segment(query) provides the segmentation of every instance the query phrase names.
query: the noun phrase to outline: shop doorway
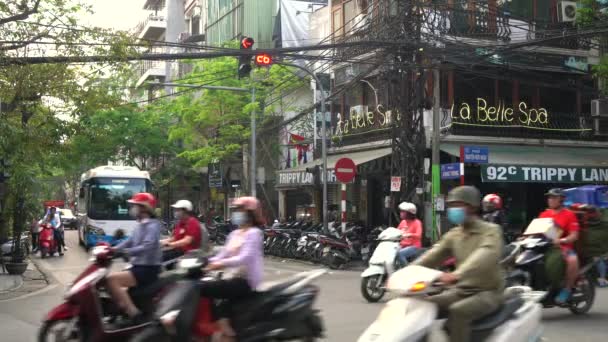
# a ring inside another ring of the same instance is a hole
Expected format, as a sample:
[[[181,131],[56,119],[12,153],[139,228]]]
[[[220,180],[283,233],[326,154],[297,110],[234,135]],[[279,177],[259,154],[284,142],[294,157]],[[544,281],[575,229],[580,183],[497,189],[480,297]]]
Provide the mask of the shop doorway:
[[[384,199],[385,195],[384,190],[384,185],[381,179],[377,178],[369,178],[368,181],[368,224],[369,226],[374,227],[388,224],[388,216],[386,215],[387,211],[384,207]]]
[[[290,221],[295,220],[297,216],[297,211],[298,207],[309,206],[313,204],[312,196],[307,192],[299,190],[291,190],[286,192],[286,218]]]

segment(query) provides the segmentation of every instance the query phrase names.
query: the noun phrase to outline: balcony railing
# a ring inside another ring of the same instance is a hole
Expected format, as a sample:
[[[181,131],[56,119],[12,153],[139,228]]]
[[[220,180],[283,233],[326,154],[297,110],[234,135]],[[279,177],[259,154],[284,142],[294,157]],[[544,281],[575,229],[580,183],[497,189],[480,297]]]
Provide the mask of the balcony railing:
[[[166,65],[164,61],[154,61],[146,60],[144,61],[140,61],[135,64],[135,73],[137,78],[141,80],[138,81],[138,86],[146,80],[141,78],[145,75],[148,77],[161,77],[165,76],[166,70]]]
[[[147,16],[145,20],[141,21],[136,27],[135,32],[139,36],[148,25],[149,23],[154,21],[157,22],[164,22],[165,20],[164,16],[158,15],[154,13],[152,13]]]

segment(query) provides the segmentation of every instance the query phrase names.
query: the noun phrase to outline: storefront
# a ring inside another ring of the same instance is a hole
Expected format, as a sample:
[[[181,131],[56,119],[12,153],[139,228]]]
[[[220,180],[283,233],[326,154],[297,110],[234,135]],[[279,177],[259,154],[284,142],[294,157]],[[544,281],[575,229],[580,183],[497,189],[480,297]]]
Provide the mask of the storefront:
[[[360,221],[371,224],[375,223],[381,224],[383,220],[383,192],[388,188],[391,148],[383,147],[369,150],[346,152],[329,155],[327,159],[328,199],[328,215],[329,221],[340,220],[340,185],[335,176],[334,165],[341,158],[351,158],[357,166],[357,176],[353,182],[347,185],[347,220],[352,221]],[[317,175],[311,172],[316,167],[320,167],[322,163],[320,158],[312,162],[290,169],[279,171],[277,175],[277,189],[279,193],[279,217],[285,220],[297,217],[298,212],[312,215],[313,221],[318,222],[322,219],[322,184],[321,173]]]
[[[497,193],[504,199],[510,225],[515,229],[524,227],[533,218],[546,208],[546,202],[543,194],[549,189],[555,187],[568,188],[588,184],[608,184],[608,150],[600,145],[575,147],[552,146],[508,145],[476,144],[487,149],[488,155],[487,162],[465,164],[465,184],[478,186],[483,194],[492,193]],[[443,143],[440,148],[455,161],[459,161],[460,147],[467,145],[456,143]],[[442,193],[446,193],[452,188],[460,184],[458,180],[443,180],[442,185]]]

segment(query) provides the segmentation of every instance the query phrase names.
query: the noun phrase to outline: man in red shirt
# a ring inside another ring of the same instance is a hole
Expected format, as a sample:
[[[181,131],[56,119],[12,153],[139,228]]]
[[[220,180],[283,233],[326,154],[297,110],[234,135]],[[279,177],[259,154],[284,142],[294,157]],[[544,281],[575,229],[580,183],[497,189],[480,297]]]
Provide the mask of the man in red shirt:
[[[404,202],[399,205],[401,222],[397,228],[403,231],[403,238],[400,243],[401,249],[398,253],[398,256],[403,265],[408,265],[408,259],[416,255],[421,246],[422,230],[422,223],[416,218],[417,208],[413,203]]]
[[[187,200],[180,200],[171,206],[174,210],[174,216],[178,221],[174,228],[172,237],[161,241],[162,245],[168,249],[163,252],[163,261],[175,259],[180,256],[191,250],[199,249],[201,244],[201,227],[199,221],[193,216],[193,206],[191,202]]]
[[[571,211],[563,206],[565,195],[564,191],[558,188],[549,190],[546,194],[549,208],[540,214],[539,218],[552,218],[555,224],[562,230],[562,234],[555,242],[562,250],[566,264],[566,287],[560,291],[555,300],[557,304],[563,304],[570,298],[571,290],[574,286],[578,276],[579,268],[579,263],[578,258],[574,249],[574,243],[578,240],[580,227],[576,215]]]

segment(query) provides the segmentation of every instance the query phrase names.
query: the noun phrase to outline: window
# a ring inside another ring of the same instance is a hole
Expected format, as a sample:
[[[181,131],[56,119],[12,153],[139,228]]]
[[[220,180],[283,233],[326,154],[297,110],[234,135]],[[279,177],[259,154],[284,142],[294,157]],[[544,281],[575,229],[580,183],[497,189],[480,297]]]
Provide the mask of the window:
[[[200,26],[201,19],[200,16],[193,16],[191,20],[191,35],[198,35],[201,33]]]
[[[150,183],[144,179],[120,179],[100,178],[91,180],[90,191],[90,206],[88,211],[88,215],[91,219],[98,220],[130,220],[127,201],[131,197],[136,193],[149,191],[150,187]]]
[[[358,13],[356,1],[355,0],[351,0],[344,3],[343,7],[344,11],[344,28],[347,34],[352,31],[354,27],[358,24],[358,20],[356,17]]]
[[[342,8],[339,8],[333,11],[333,18],[332,23],[334,35],[335,38],[341,37],[344,33],[343,21],[342,12]]]

